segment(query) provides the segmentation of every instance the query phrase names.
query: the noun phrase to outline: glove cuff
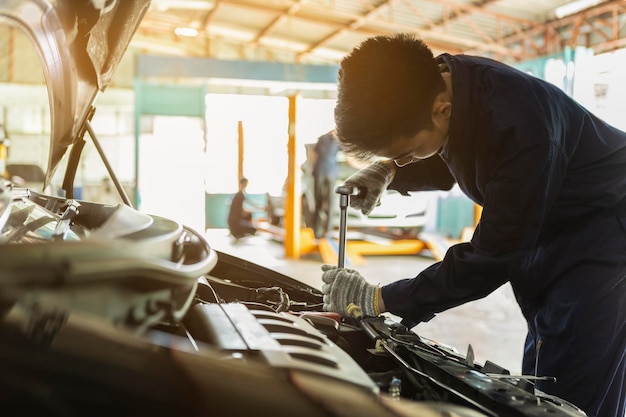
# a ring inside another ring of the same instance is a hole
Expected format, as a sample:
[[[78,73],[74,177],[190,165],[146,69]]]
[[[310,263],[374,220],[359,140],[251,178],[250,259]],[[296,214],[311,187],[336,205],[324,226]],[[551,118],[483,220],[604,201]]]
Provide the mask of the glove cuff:
[[[361,299],[359,300],[362,311],[366,316],[371,316],[375,317],[379,315],[378,308],[378,287],[367,283],[362,293]]]
[[[377,317],[378,316],[380,315],[379,306],[379,296],[380,290],[378,286],[374,286],[373,306],[373,316]]]

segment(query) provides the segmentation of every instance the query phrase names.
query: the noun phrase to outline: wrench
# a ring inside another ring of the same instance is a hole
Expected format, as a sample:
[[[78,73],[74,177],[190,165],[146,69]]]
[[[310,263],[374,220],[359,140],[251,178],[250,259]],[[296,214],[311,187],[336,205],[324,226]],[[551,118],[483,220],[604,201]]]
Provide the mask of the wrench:
[[[335,192],[340,195],[339,201],[340,211],[339,239],[338,256],[338,268],[344,268],[345,264],[346,241],[347,219],[347,208],[349,204],[349,198],[353,195],[358,195],[359,189],[348,185],[342,185],[335,188]]]

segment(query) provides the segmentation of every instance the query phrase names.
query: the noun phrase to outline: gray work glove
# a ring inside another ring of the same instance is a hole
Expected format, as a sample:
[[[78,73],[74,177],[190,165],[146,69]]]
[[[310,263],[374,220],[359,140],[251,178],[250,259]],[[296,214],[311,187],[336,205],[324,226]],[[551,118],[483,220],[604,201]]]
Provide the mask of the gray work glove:
[[[342,316],[350,316],[351,314],[348,310],[349,304],[354,304],[359,307],[364,315],[378,317],[377,294],[378,290],[377,286],[367,283],[365,279],[355,270],[326,265],[322,265],[322,280],[324,283],[322,287],[323,297],[323,307],[324,311],[329,311],[338,313]]]
[[[360,210],[364,215],[369,215],[378,203],[381,195],[385,191],[392,180],[394,175],[394,169],[391,162],[381,160],[373,163],[369,166],[358,171],[346,179],[345,184],[357,188],[360,192],[356,195],[350,197],[350,206],[355,209]]]

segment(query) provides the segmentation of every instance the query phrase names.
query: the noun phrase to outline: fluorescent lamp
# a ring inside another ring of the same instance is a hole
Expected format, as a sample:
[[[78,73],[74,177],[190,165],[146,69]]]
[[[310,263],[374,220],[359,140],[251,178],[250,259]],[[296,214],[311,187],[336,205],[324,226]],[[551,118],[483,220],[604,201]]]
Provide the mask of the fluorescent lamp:
[[[555,14],[558,19],[577,13],[581,11],[589,8],[596,5],[602,1],[600,0],[577,0],[565,4],[555,9]]]
[[[181,9],[194,10],[211,10],[215,5],[213,1],[199,0],[151,0],[151,6],[157,8],[157,10],[164,11],[172,9]]]
[[[198,30],[194,28],[186,27],[177,27],[174,32],[177,36],[188,37],[196,37],[198,34]]]

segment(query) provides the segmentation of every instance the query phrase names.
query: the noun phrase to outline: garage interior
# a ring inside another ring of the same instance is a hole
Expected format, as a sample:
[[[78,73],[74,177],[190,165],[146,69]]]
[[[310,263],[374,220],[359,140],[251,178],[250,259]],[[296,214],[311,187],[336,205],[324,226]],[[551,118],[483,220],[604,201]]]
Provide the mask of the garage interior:
[[[626,70],[626,1],[510,0],[153,0],[109,88],[96,100],[97,114],[93,127],[134,206],[147,212],[170,217],[205,232],[210,243],[216,248],[259,263],[320,288],[320,264],[329,260],[299,223],[301,186],[297,174],[305,159],[304,148],[333,126],[336,74],[340,59],[363,40],[374,35],[407,32],[420,36],[437,53],[482,55],[501,60],[556,84],[601,117],[624,131],[623,109],[626,85],[623,75]],[[4,169],[18,164],[46,168],[47,146],[44,139],[50,132],[46,93],[37,55],[21,33],[3,25],[0,29],[2,56],[0,63],[0,134]],[[526,328],[509,287],[505,286],[486,298],[442,313],[432,322],[420,324],[420,333],[462,349],[472,343],[478,361],[492,360],[518,373]],[[280,194],[287,183],[286,220],[278,231],[272,228],[240,241],[234,241],[225,228],[225,212],[241,175],[252,179],[248,191],[253,195]],[[365,257],[358,269],[373,282],[384,284],[400,278],[411,277],[438,259],[433,246],[404,254],[384,248],[393,243],[378,236],[371,236],[379,252]],[[464,238],[461,233],[475,221],[474,206],[458,194],[439,193],[424,231],[451,241]],[[98,163],[95,145],[86,143],[87,163],[81,165],[74,197],[106,202],[120,201],[103,165]],[[42,180],[34,174],[25,180],[33,185]],[[60,187],[61,178],[55,178],[51,187]]]

